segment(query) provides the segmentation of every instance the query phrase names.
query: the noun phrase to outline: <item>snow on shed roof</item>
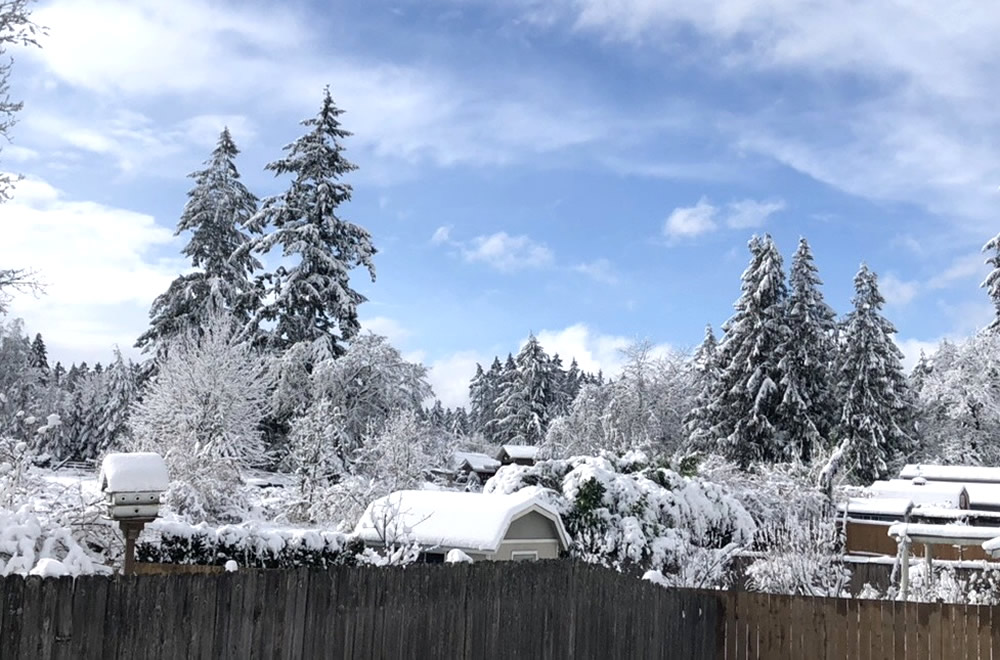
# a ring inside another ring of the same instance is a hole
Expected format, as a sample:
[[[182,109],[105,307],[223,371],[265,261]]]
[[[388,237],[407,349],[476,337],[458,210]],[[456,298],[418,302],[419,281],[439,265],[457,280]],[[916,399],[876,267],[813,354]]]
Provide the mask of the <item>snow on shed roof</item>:
[[[500,453],[497,457],[501,457],[505,454],[515,460],[535,460],[538,453],[538,447],[527,445],[502,445]]]
[[[501,466],[501,462],[492,457],[485,454],[473,452],[463,452],[457,451],[453,454],[455,465],[460,467],[466,463],[472,471],[481,472],[486,472],[495,471]]]
[[[902,479],[896,479],[887,481],[876,481],[869,489],[876,497],[893,498],[906,498],[912,500],[915,505],[927,505],[950,506],[954,508],[962,508],[962,494],[968,499],[968,493],[963,484],[948,482],[918,482]]]
[[[570,540],[557,511],[542,500],[543,488],[529,487],[509,495],[443,491],[398,491],[371,503],[353,531],[364,541],[375,544],[385,542],[405,543],[414,542],[426,548],[456,548],[480,552],[496,552],[512,521],[532,511],[537,512],[553,521],[563,548],[568,547]]]
[[[953,524],[945,524],[897,523],[889,526],[888,535],[895,538],[906,536],[916,543],[940,543],[958,545],[979,545],[996,537],[1000,536],[1000,527],[987,527]]]
[[[978,507],[983,507],[996,508],[1000,507],[1000,484],[974,482],[963,484],[968,492],[970,508],[974,509]]]
[[[998,558],[1000,555],[1000,535],[999,535],[991,539],[982,543],[983,549],[993,558]]]
[[[116,492],[165,492],[169,486],[169,478],[165,462],[159,454],[150,452],[137,452],[133,453],[109,453],[103,460],[98,481],[103,491]]]
[[[912,479],[921,476],[929,481],[944,481],[974,483],[995,483],[1000,484],[1000,467],[972,466],[957,466],[908,464],[900,471],[900,479]]]

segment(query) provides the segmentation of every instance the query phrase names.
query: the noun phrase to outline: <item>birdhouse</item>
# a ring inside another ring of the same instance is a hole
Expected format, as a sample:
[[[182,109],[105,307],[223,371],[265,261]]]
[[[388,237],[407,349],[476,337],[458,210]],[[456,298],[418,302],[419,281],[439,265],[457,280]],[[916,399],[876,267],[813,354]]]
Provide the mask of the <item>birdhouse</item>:
[[[112,453],[104,458],[99,479],[101,490],[105,493],[106,515],[114,521],[135,520],[149,521],[156,518],[159,512],[160,496],[170,486],[166,466],[161,456],[155,453]]]

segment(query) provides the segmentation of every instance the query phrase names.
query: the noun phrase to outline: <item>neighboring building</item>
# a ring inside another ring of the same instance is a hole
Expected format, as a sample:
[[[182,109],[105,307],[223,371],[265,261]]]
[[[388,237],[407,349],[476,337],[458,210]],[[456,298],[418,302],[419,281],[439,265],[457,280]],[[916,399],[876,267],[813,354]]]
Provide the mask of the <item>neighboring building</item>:
[[[495,561],[556,559],[568,551],[570,540],[558,512],[542,499],[542,489],[527,488],[510,495],[474,493],[450,491],[398,491],[375,501],[369,505],[354,531],[368,546],[377,547],[415,543],[421,547],[426,562],[442,561],[450,550],[460,550],[474,561]]]
[[[974,466],[955,466],[908,464],[900,471],[900,479],[906,479],[910,480],[921,477],[928,481],[941,482],[957,482],[967,484],[973,483],[1000,484],[1000,467]]]
[[[502,445],[496,459],[503,465],[508,465],[512,464],[528,466],[532,466],[536,463],[538,451],[538,446],[520,445]]]
[[[501,465],[499,461],[485,454],[474,452],[466,452],[456,451],[453,455],[453,465],[457,474],[465,477],[464,481],[468,481],[469,475],[475,475],[480,483],[484,483],[495,474]]]
[[[983,482],[932,481],[922,476],[915,476],[911,479],[897,479],[875,482],[867,491],[873,496],[852,498],[838,507],[845,532],[845,553],[855,556],[894,556],[898,554],[899,530],[920,531],[920,541],[914,540],[912,548],[914,554],[931,554],[934,559],[988,559],[981,544],[1000,523],[1000,485]]]

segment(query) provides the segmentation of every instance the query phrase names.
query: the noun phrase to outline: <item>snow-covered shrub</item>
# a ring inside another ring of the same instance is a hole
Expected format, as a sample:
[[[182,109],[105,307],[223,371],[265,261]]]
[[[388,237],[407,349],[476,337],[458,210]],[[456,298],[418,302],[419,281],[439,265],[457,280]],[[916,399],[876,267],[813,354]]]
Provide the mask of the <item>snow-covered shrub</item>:
[[[843,597],[850,582],[850,573],[841,562],[842,546],[837,527],[832,519],[794,514],[781,525],[770,524],[758,530],[756,545],[761,548],[761,556],[747,568],[748,585],[751,590],[780,594],[831,597]]]
[[[621,568],[643,568],[661,571],[674,584],[701,586],[721,583],[723,567],[739,548],[751,544],[755,529],[751,516],[726,488],[704,480],[684,477],[669,469],[650,465],[644,454],[632,452],[623,457],[601,456],[542,461],[533,466],[505,466],[485,485],[485,492],[514,492],[524,487],[535,485],[553,489],[552,502],[560,511],[572,540],[571,555],[586,561]]]
[[[319,530],[271,529],[252,523],[214,527],[204,524],[192,525],[176,521],[158,520],[147,527],[155,534],[137,544],[137,557],[139,561],[178,564],[224,565],[230,560],[245,568],[327,567],[357,564],[365,549],[359,540],[342,533]]]
[[[230,318],[218,314],[199,332],[190,332],[166,344],[158,372],[141,401],[134,407],[131,422],[134,434],[130,449],[156,451],[164,457],[171,474],[171,487],[166,496],[167,503],[178,511],[200,519],[226,519],[229,511],[245,507],[239,487],[241,470],[262,460],[263,446],[259,424],[267,411],[269,379],[267,359],[246,343],[235,339]]]
[[[0,508],[0,576],[14,574],[29,574],[43,560],[58,560],[66,574],[77,575],[111,571],[99,563],[78,541],[71,530],[25,509],[16,512]]]

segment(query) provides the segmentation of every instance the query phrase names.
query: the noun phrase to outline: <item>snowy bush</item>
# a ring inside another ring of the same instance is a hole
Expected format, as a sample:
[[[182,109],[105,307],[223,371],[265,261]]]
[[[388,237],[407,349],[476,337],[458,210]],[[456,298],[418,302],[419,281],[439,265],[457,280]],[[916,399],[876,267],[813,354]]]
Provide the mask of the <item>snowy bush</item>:
[[[704,586],[721,583],[722,569],[738,548],[751,544],[755,528],[751,516],[726,488],[703,480],[684,477],[669,469],[650,465],[644,453],[632,452],[622,457],[576,457],[566,460],[541,461],[534,466],[505,466],[485,485],[485,492],[514,492],[524,487],[535,485],[553,489],[552,502],[560,511],[572,540],[571,555],[586,561],[621,568],[646,568],[660,571],[677,585]]]
[[[165,355],[154,381],[134,409],[131,422],[135,438],[130,449],[157,451],[168,463],[172,482],[166,498],[168,504],[180,512],[202,519],[226,519],[234,509],[246,508],[238,486],[240,470],[263,460],[263,445],[259,424],[267,411],[269,379],[267,359],[258,354],[249,344],[235,340],[229,317],[217,315],[199,332],[191,332],[165,345]]]
[[[14,574],[29,574],[42,560],[58,560],[67,574],[76,575],[111,571],[102,565],[80,543],[69,528],[49,521],[46,517],[24,509],[15,512],[0,508],[0,576]]]
[[[357,564],[364,551],[363,544],[357,539],[341,533],[317,530],[285,529],[271,529],[252,523],[214,527],[205,524],[193,525],[176,521],[158,520],[147,527],[156,535],[137,544],[137,557],[139,561],[178,564],[224,565],[229,561],[235,561],[240,567],[253,568],[327,567]]]

